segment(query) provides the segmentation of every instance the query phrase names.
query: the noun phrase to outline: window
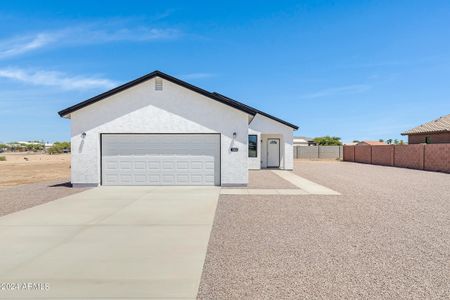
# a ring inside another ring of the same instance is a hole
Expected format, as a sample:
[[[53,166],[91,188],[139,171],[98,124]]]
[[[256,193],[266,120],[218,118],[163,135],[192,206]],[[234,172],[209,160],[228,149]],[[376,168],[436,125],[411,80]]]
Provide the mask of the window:
[[[258,136],[256,135],[249,135],[248,138],[248,157],[257,157],[257,152]]]
[[[428,136],[426,137],[425,138],[425,143],[427,144],[431,144],[431,138],[432,137]]]

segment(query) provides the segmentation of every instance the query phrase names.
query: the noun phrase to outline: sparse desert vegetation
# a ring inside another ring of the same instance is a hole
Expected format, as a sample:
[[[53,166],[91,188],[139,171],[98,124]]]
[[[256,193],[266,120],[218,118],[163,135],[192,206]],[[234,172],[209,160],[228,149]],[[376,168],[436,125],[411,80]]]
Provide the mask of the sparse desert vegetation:
[[[53,180],[66,179],[68,180],[70,176],[70,154],[50,155],[46,154],[26,153],[3,153],[0,157],[0,189],[15,186],[22,184],[39,182]]]

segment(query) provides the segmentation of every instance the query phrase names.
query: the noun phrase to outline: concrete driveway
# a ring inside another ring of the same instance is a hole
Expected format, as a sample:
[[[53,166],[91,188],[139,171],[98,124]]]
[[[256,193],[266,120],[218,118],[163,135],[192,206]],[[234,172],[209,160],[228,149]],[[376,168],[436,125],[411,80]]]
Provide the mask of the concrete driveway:
[[[215,187],[101,187],[70,196],[0,218],[0,280],[3,285],[0,291],[0,298],[23,297],[38,298],[163,298],[192,299],[196,297],[220,189]],[[24,288],[27,283],[35,283],[33,287]]]

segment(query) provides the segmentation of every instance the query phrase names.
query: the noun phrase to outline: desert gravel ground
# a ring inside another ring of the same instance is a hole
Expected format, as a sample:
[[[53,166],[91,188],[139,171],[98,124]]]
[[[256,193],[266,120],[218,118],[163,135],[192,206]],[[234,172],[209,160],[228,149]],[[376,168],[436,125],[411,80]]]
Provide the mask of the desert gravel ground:
[[[86,188],[72,188],[67,177],[67,179],[63,179],[43,182],[28,184],[24,184],[8,188],[0,189],[0,216],[8,214],[28,208],[48,202],[79,192],[86,190]]]
[[[298,189],[298,187],[280,177],[269,170],[265,169],[266,170],[249,170],[249,182],[247,188],[254,189]]]
[[[219,200],[198,296],[199,299],[450,299],[450,174],[341,162],[296,162],[295,170],[297,174],[342,193],[338,196],[303,195],[299,196],[254,196],[222,195]]]
[[[0,153],[0,156],[6,157],[6,161],[0,161],[0,190],[14,186],[24,184],[55,180],[70,177],[70,154],[53,155],[33,153]]]

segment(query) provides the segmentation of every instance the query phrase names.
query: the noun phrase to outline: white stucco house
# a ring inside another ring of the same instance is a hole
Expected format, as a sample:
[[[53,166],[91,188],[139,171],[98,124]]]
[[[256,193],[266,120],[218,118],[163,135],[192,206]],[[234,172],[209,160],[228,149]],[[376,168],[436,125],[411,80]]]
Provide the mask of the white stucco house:
[[[314,140],[313,138],[302,136],[294,136],[293,139],[293,143],[294,147],[297,146],[316,146],[317,144]]]
[[[204,90],[159,71],[155,71],[137,79],[58,112],[60,116],[71,120],[71,140],[72,154],[71,179],[73,186],[122,185],[198,185],[245,186],[248,182],[248,169],[275,168],[293,170],[293,131],[298,129],[297,126],[217,93]]]

